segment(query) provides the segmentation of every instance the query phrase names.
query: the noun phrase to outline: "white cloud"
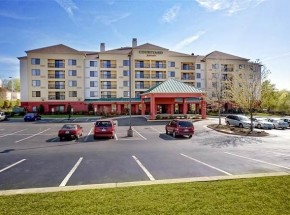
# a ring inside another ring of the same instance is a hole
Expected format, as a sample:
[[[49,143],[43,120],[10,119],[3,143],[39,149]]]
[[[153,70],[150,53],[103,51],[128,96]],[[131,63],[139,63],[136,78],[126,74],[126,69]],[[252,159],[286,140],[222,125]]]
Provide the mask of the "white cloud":
[[[206,33],[205,31],[201,31],[196,34],[191,36],[184,39],[178,43],[176,44],[175,49],[175,50],[179,50],[189,45],[200,38],[200,37]]]
[[[239,11],[247,9],[247,8],[251,8],[256,7],[266,0],[196,0],[196,1],[200,6],[205,8],[210,11],[217,11],[222,10],[226,11],[228,15],[231,15],[238,12]]]
[[[29,17],[21,16],[12,12],[0,12],[0,16],[3,17],[14,19],[19,20],[30,20],[34,19],[33,17]]]
[[[96,16],[95,19],[96,21],[100,21],[102,23],[106,25],[112,25],[114,23],[119,22],[119,21],[128,17],[132,14],[130,13],[125,13],[123,14],[122,14],[118,16],[112,16],[108,15],[102,16]]]
[[[180,10],[180,6],[175,5],[175,6],[172,7],[166,11],[162,17],[162,21],[166,23],[169,23],[173,21],[177,16]]]
[[[0,64],[11,65],[17,65],[19,64],[19,60],[15,57],[11,57],[3,56],[0,55]]]
[[[270,61],[283,58],[288,57],[289,59],[290,55],[290,52],[284,52],[286,53],[281,53],[281,54],[274,56],[267,57],[263,59],[262,58],[262,62],[266,61]]]
[[[55,0],[66,12],[69,16],[71,18],[73,18],[74,14],[74,10],[77,10],[78,8],[75,3],[71,0]]]

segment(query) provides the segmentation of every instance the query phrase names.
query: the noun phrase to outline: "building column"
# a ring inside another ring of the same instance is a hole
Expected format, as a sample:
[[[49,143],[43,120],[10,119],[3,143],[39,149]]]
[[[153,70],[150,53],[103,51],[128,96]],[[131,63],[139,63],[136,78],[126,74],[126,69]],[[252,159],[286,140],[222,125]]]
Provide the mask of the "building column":
[[[173,103],[174,104],[170,104],[170,114],[174,114],[174,112],[175,104]]]
[[[200,107],[198,103],[196,104],[195,105],[195,113],[198,114],[200,113],[200,109],[199,111]]]
[[[182,104],[183,108],[183,114],[187,114],[187,105],[184,97],[183,100],[183,106]]]
[[[135,111],[138,116],[139,113],[139,104],[135,104]]]
[[[202,119],[206,119],[206,101],[205,100],[201,100],[201,113]]]
[[[155,98],[153,94],[152,94],[150,98],[150,119],[155,119],[156,113],[156,109]]]
[[[144,99],[145,98],[141,98],[141,115],[145,115],[146,105]]]
[[[121,109],[121,104],[117,104],[117,113],[120,114],[121,114],[122,110]]]

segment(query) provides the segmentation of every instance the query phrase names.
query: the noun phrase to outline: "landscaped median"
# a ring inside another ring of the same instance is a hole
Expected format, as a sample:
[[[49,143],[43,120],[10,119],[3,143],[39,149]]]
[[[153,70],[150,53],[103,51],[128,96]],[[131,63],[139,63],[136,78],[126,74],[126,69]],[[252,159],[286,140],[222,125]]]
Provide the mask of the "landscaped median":
[[[289,214],[290,208],[290,176],[276,176],[274,177],[267,177],[230,180],[173,184],[163,184],[147,186],[125,187],[105,189],[82,190],[76,191],[48,193],[14,195],[10,196],[0,196],[0,214],[79,214],[155,214],[248,214]]]

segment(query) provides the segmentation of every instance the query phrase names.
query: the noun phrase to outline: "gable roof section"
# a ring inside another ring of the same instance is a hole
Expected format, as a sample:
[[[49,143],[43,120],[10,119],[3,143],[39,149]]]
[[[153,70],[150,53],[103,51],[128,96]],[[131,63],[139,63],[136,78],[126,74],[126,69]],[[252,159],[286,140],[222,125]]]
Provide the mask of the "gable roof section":
[[[31,50],[26,51],[26,53],[40,53],[57,54],[83,54],[83,53],[79,51],[69,47],[62,44],[57,44],[59,45],[50,46],[37,49]]]
[[[139,46],[132,48],[135,49],[143,49],[158,50],[170,50],[159,46],[158,46],[148,43],[144,43],[146,44],[143,44]]]
[[[192,86],[186,84],[180,81],[173,79],[168,79],[160,84],[144,92],[142,95],[152,93],[202,93],[204,92]]]
[[[107,51],[100,52],[100,54],[104,54],[102,53],[107,54],[129,54],[131,52],[132,48],[130,47],[121,47],[121,48],[109,50]]]
[[[249,61],[249,59],[244,58],[240,57],[225,53],[217,51],[214,51],[204,57],[203,60],[204,62],[206,59],[210,59],[225,60],[244,60]]]

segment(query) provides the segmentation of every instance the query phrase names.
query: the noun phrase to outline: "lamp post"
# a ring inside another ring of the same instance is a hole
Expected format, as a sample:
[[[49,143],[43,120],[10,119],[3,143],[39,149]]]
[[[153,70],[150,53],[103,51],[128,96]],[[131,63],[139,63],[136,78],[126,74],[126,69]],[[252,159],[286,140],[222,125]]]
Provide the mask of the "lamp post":
[[[128,137],[133,137],[133,130],[131,126],[131,117],[132,119],[131,115],[133,113],[131,112],[132,104],[132,79],[131,74],[132,76],[131,72],[132,70],[131,65],[131,61],[132,51],[131,51],[128,56],[129,58],[129,128],[127,134]]]
[[[11,102],[13,99],[13,81],[12,77],[8,77],[11,79]]]

